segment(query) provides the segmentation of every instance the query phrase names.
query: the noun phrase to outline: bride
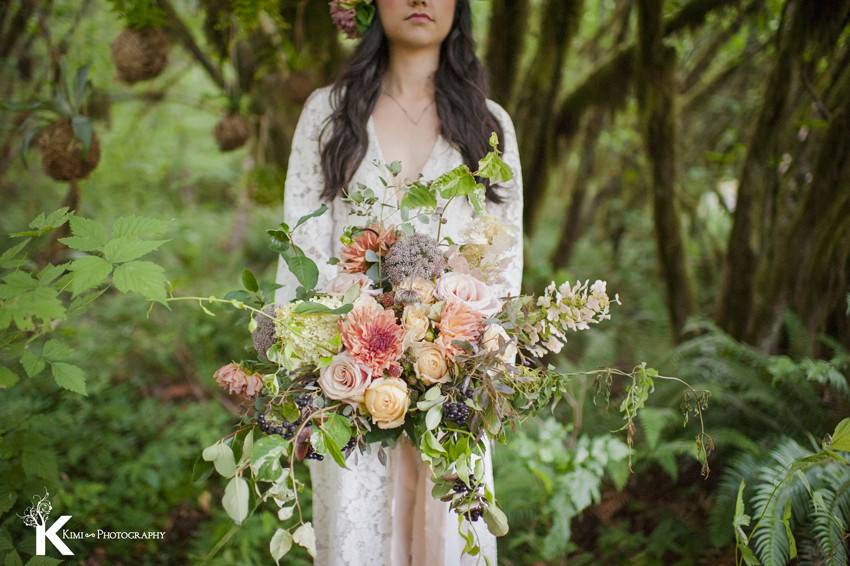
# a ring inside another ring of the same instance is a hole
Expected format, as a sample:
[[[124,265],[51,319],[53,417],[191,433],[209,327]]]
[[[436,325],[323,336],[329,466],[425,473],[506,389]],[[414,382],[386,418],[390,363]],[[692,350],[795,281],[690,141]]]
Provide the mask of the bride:
[[[496,285],[499,296],[519,295],[523,260],[522,235],[522,181],[515,131],[511,118],[499,104],[486,97],[487,89],[482,66],[475,54],[469,0],[374,0],[375,12],[347,65],[334,84],[315,89],[305,103],[294,133],[285,186],[284,219],[289,225],[326,202],[330,211],[304,224],[293,239],[320,269],[319,288],[338,270],[326,261],[342,251],[338,236],[344,226],[360,222],[342,199],[344,189],[359,183],[385,192],[386,200],[406,182],[422,177],[427,181],[465,162],[475,172],[478,159],[487,154],[489,134],[495,130],[504,159],[513,170],[513,179],[502,186],[486,186],[486,212],[512,230],[513,240],[502,283]],[[479,556],[461,555],[465,542],[458,532],[458,517],[445,503],[431,497],[432,484],[428,468],[404,434],[393,447],[384,451],[374,442],[365,453],[352,452],[344,470],[331,461],[309,461],[313,494],[313,518],[317,548],[316,563],[325,566],[370,566],[496,564],[496,541],[481,520],[464,522],[464,528],[472,528],[482,551]],[[447,212],[441,233],[455,239],[476,222],[466,201],[456,198]],[[277,271],[277,304],[292,300],[298,284],[281,258]],[[401,171],[389,187],[383,187],[378,177],[390,178],[378,164],[401,161]],[[484,457],[485,483],[493,492],[492,441]],[[417,220],[417,230],[433,233],[433,226]]]

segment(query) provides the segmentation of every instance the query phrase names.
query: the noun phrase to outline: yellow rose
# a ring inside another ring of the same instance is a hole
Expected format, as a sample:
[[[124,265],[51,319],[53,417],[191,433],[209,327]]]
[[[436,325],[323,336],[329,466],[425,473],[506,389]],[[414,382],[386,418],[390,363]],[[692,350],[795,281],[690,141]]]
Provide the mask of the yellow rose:
[[[426,334],[430,327],[430,321],[428,317],[429,306],[421,304],[412,304],[406,306],[403,311],[401,323],[405,330],[404,343],[406,347],[414,343],[425,339]]]
[[[365,408],[371,416],[372,422],[382,429],[397,428],[403,424],[410,400],[408,396],[406,383],[401,378],[379,378],[372,381],[365,393],[364,400]]]
[[[443,383],[449,381],[450,377],[444,351],[440,345],[430,342],[421,342],[414,345],[413,350],[415,360],[414,363],[414,369],[417,377],[425,384],[430,386],[436,383]]]

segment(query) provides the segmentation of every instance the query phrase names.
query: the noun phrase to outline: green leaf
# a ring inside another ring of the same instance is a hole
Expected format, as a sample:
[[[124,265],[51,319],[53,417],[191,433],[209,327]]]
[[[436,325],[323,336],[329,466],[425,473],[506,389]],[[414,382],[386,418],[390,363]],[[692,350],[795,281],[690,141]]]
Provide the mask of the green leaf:
[[[513,173],[510,167],[501,157],[497,152],[488,152],[478,163],[478,176],[489,179],[492,184],[499,184],[508,181],[513,178]]]
[[[506,535],[509,531],[509,527],[507,518],[503,511],[497,506],[493,504],[490,504],[485,507],[483,515],[484,520],[488,528],[493,535],[498,537]]]
[[[311,301],[304,301],[295,306],[293,310],[294,313],[308,314],[328,314],[339,315],[347,313],[353,309],[353,304],[347,303],[333,309],[323,304]]]
[[[444,198],[448,198],[456,196],[465,196],[474,192],[478,184],[467,166],[463,164],[440,176],[432,182],[431,187]]]
[[[308,220],[312,218],[320,216],[326,212],[328,208],[327,205],[323,203],[315,210],[299,218],[292,230],[296,229]]]
[[[72,358],[74,354],[74,350],[59,340],[52,339],[47,341],[44,345],[42,352],[43,357],[52,362],[59,361],[67,361]]]
[[[249,505],[249,487],[247,481],[240,476],[234,476],[226,485],[222,502],[224,508],[228,515],[236,524],[241,525],[248,515]]]
[[[442,419],[443,411],[443,404],[436,404],[427,410],[425,421],[426,425],[426,429],[430,431],[435,429],[440,423]]]
[[[257,280],[253,273],[248,269],[244,269],[241,277],[243,286],[247,291],[252,292],[257,292],[259,289],[259,285]]]
[[[5,283],[0,286],[0,299],[6,299],[5,303],[0,311],[0,329],[5,329],[12,320],[20,330],[29,331],[34,329],[34,319],[39,319],[45,323],[55,320],[61,320],[65,318],[65,309],[58,297],[59,290],[49,287],[34,287],[38,284],[28,273],[16,272],[6,277]],[[32,283],[33,289],[22,289],[23,278]]]
[[[291,550],[293,543],[293,537],[287,530],[278,528],[275,532],[270,542],[270,552],[277,565],[281,559]]]
[[[155,263],[144,261],[133,261],[117,266],[113,276],[113,281],[117,289],[124,293],[135,292],[149,299],[164,302],[166,295],[165,287],[166,281],[163,268]]]
[[[37,217],[30,222],[29,227],[37,230],[42,233],[53,230],[65,224],[73,214],[68,207],[61,207],[46,215],[44,213],[40,213]]]
[[[289,269],[301,285],[308,291],[314,289],[318,281],[319,272],[315,262],[306,256],[300,248],[292,242],[288,247],[280,250],[280,254],[283,258]]]
[[[36,277],[40,286],[44,286],[49,285],[65,272],[67,265],[65,264],[56,265],[50,264],[46,264],[38,273]]]
[[[9,269],[16,268],[26,260],[23,258],[18,258],[17,256],[29,242],[29,239],[25,239],[13,246],[3,251],[0,255],[0,268],[5,269]]]
[[[116,263],[122,263],[137,259],[157,249],[169,240],[143,240],[125,237],[119,237],[111,240],[104,246],[103,250],[105,258],[111,262]]]
[[[64,362],[51,362],[51,371],[56,382],[59,386],[76,393],[87,396],[86,387],[85,375],[82,369],[77,366]]]
[[[107,237],[105,228],[99,223],[90,219],[75,215],[70,218],[70,224],[72,236],[58,239],[60,242],[75,250],[89,252],[101,249],[107,243]]]
[[[61,564],[61,560],[52,557],[44,556],[32,556],[28,561],[25,566],[55,566]]]
[[[87,290],[98,286],[104,282],[112,271],[112,264],[99,256],[91,255],[87,255],[75,260],[69,265],[69,269],[72,273],[72,282],[71,286],[73,295],[78,295]]]
[[[401,209],[414,209],[419,208],[432,209],[436,208],[437,204],[436,193],[433,187],[416,182],[408,186],[405,193],[400,202]]]
[[[346,467],[344,455],[341,450],[350,439],[352,434],[350,422],[344,416],[332,413],[326,416],[325,420],[320,427],[322,437],[322,441],[326,450],[334,459],[339,466],[344,468]]]
[[[832,449],[842,451],[850,451],[850,418],[845,418],[839,422],[831,436],[830,444],[829,444]]]
[[[282,468],[279,458],[287,453],[288,442],[278,435],[268,435],[260,438],[254,444],[251,455],[251,467],[254,474],[259,481],[275,481],[280,475]]]
[[[307,550],[311,557],[315,558],[316,551],[315,534],[311,522],[308,521],[300,525],[292,534],[294,542],[305,548]]]
[[[14,372],[8,368],[4,366],[0,366],[0,389],[5,389],[14,386],[20,379],[18,375]]]
[[[46,366],[46,362],[43,358],[37,355],[31,350],[27,348],[22,355],[20,361],[28,377],[33,378],[42,372]]]
[[[112,234],[113,238],[123,237],[130,238],[143,239],[155,237],[166,232],[170,225],[170,222],[162,220],[133,215],[118,218],[113,224],[112,229]]]
[[[202,457],[205,461],[209,461],[213,463],[215,469],[222,477],[227,478],[233,477],[236,469],[235,457],[231,447],[220,441],[204,449],[202,453]]]

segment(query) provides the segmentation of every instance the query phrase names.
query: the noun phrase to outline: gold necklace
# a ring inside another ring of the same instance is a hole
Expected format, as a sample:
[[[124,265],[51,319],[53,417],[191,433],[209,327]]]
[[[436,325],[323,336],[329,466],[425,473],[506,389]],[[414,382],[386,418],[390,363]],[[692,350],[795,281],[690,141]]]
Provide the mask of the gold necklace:
[[[413,119],[401,103],[387,91],[382,88],[382,92],[392,99],[399,107],[403,111],[406,116],[414,125],[418,125],[422,119],[425,113],[432,104],[434,104],[435,100],[432,100],[423,110],[417,120],[413,120]]]

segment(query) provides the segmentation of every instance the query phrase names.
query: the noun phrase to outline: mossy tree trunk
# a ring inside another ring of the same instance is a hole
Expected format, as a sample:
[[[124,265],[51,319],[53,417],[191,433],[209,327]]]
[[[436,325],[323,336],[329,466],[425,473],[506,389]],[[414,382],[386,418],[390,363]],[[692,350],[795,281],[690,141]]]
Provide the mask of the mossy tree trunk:
[[[721,290],[715,312],[717,324],[735,338],[764,345],[775,342],[787,296],[792,294],[788,272],[798,267],[791,258],[805,259],[797,249],[809,245],[804,241],[816,231],[817,221],[827,221],[822,217],[809,217],[805,229],[796,226],[798,216],[812,214],[806,208],[814,203],[807,196],[812,191],[829,192],[830,186],[814,184],[797,189],[781,178],[780,165],[784,156],[798,153],[788,147],[795,143],[796,131],[791,131],[792,116],[808,99],[800,93],[812,90],[810,74],[816,66],[810,63],[831,50],[843,29],[850,11],[850,1],[840,0],[824,3],[810,3],[803,0],[787,0],[783,7],[781,23],[775,35],[774,64],[766,83],[762,102],[749,143],[740,177],[732,228],[728,243]],[[800,239],[799,229],[806,230],[806,238]],[[835,152],[828,147],[821,151]]]
[[[555,110],[568,48],[575,34],[582,12],[583,0],[547,0],[542,10],[539,41],[533,60],[525,77],[516,112],[516,119],[523,170],[524,192],[524,227],[526,232],[531,233],[537,208],[544,200],[544,192],[554,149],[554,140],[551,118]]]
[[[490,97],[507,108],[513,108],[512,101],[524,44],[529,13],[529,0],[494,0],[489,25],[485,65],[487,69]]]
[[[676,57],[674,49],[663,43],[663,0],[638,0],[638,44],[636,66],[636,83],[642,135],[646,153],[650,166],[655,239],[661,272],[666,290],[666,299],[671,326],[676,340],[681,339],[683,327],[687,318],[693,311],[692,291],[685,258],[685,251],[676,199],[675,96],[675,73]]]

